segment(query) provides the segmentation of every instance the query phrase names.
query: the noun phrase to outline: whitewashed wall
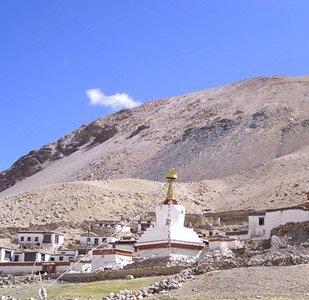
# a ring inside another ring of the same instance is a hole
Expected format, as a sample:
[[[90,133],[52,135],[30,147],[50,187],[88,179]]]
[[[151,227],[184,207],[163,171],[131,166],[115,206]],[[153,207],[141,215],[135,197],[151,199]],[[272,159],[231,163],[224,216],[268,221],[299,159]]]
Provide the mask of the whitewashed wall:
[[[94,272],[98,269],[103,268],[117,268],[122,266],[122,267],[130,263],[132,263],[132,258],[131,256],[127,256],[116,254],[107,254],[103,255],[93,255],[92,260],[92,272]]]
[[[244,248],[240,240],[234,239],[236,240],[219,240],[209,241],[209,250],[225,250],[229,249],[231,250]]]
[[[161,257],[166,257],[168,256],[173,257],[173,256],[177,257],[181,256],[186,257],[196,257],[200,254],[201,250],[188,249],[178,248],[174,248],[172,247],[171,249],[167,248],[148,249],[140,250],[138,251],[138,255],[140,258],[147,259]]]
[[[22,245],[26,245],[37,246],[37,244],[43,245],[42,244],[44,235],[42,234],[44,233],[33,233],[29,232],[31,233],[17,233],[17,242]],[[28,238],[30,238],[30,241],[28,241]],[[23,236],[24,240],[21,239]],[[35,240],[37,237],[37,241]]]
[[[28,253],[26,252],[15,252],[13,256],[12,257],[12,262],[24,262],[25,260],[25,253]],[[35,260],[33,260],[34,263],[34,261],[38,262],[45,261],[43,262],[49,261],[51,256],[49,253],[45,253],[45,258],[43,259],[45,260],[41,259],[43,258],[42,254],[44,254],[44,253],[37,252],[35,256]],[[15,257],[17,254],[19,258],[18,261],[15,261]]]
[[[56,233],[52,233],[51,236],[51,243],[44,243],[43,245],[44,233],[42,232],[20,232],[22,233],[17,233],[17,242],[22,245],[30,247],[35,247],[39,246],[43,248],[48,249],[50,248],[54,250],[59,248],[64,242],[64,236]],[[58,235],[59,239],[58,243],[55,242],[55,236]],[[24,240],[22,242],[22,238],[23,236]]]
[[[54,259],[52,261],[56,262],[61,261],[68,261],[71,259],[69,258],[74,258],[74,256],[72,255],[56,254],[52,254],[51,257],[52,258]],[[62,260],[59,258],[62,257]]]
[[[99,240],[98,244],[102,244],[102,242],[105,238],[106,240],[106,244],[112,243],[120,239],[114,237],[98,236],[90,236],[89,239],[88,245],[94,246],[95,244],[95,238],[98,238]],[[81,245],[85,245],[87,244],[88,236],[80,236],[80,243]]]
[[[4,274],[31,274],[34,269],[34,275],[37,271],[41,271],[42,270],[42,266],[35,266],[31,265],[27,266],[12,265],[8,266],[0,266],[0,271]]]
[[[241,233],[239,234],[227,235],[231,238],[236,238],[242,241],[247,240],[250,238],[249,235],[249,233]]]
[[[40,264],[28,263],[19,263],[14,262],[10,263],[6,263],[6,265],[5,266],[0,264],[0,271],[4,274],[30,274],[34,273],[34,274],[39,271],[42,271],[44,267]],[[62,273],[68,270],[73,263],[69,264],[68,263],[64,265],[56,265],[55,272],[58,273]],[[75,272],[80,272],[85,269],[88,268],[88,272],[90,272],[89,267],[90,269],[90,264],[82,264],[84,263],[76,265],[73,270],[77,271]]]
[[[126,250],[134,252],[135,248],[135,243],[129,244],[123,243],[125,244],[115,244],[115,249]],[[110,247],[108,248],[112,248],[114,247]]]
[[[268,212],[265,214],[249,216],[249,234],[250,238],[256,237],[260,237],[262,239],[266,239],[270,238],[270,233],[272,229],[277,227],[291,222],[295,223],[309,221],[309,211],[300,209],[291,209],[287,210],[280,210]],[[264,217],[264,225],[259,225],[259,218]]]
[[[0,262],[7,262],[11,260],[9,258],[5,258],[5,253],[6,251],[10,251],[11,253],[11,257],[13,257],[14,251],[14,250],[3,248],[1,248],[0,251]]]
[[[56,272],[59,273],[63,273],[69,270],[68,273],[72,273],[76,272],[83,273],[90,273],[91,271],[91,263],[85,263],[81,262],[76,265],[71,269],[72,265],[76,263],[74,262],[72,262],[69,266],[65,265],[62,266],[60,265],[56,267]]]

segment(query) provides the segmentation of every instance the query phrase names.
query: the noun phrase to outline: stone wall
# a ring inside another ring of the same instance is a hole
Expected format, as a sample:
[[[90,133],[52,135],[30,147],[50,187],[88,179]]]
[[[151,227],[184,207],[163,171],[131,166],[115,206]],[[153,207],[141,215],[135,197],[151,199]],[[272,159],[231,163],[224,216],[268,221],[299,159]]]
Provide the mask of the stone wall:
[[[33,275],[35,276],[26,275],[28,276],[23,276],[5,275],[1,275],[0,278],[0,287],[11,286],[29,284],[35,282],[39,282],[39,276]]]
[[[60,278],[61,280],[69,282],[83,282],[102,281],[106,280],[125,279],[128,275],[132,275],[136,278],[170,275],[178,273],[187,267],[181,266],[174,266],[172,267],[157,267],[137,269],[110,271],[98,272],[100,273],[66,274]],[[57,275],[53,275],[52,278],[57,278]]]
[[[242,223],[247,223],[249,214],[250,211],[242,210],[233,210],[235,211],[216,212],[218,213],[210,212],[204,213],[204,217],[210,219],[215,220],[219,219],[222,224],[221,225],[238,225]],[[220,224],[217,224],[217,226],[220,226]]]
[[[223,252],[217,251],[212,252],[208,251],[202,253],[201,258],[198,263],[198,272],[203,273],[208,272],[213,270],[226,269],[245,267],[272,266],[282,266],[302,264],[309,264],[309,242],[290,244],[290,238],[285,235],[281,237],[273,236],[268,243],[266,248],[262,246],[266,246],[260,243],[256,245],[252,245],[251,243],[246,243],[244,249],[239,253],[234,253],[228,250]]]
[[[271,236],[289,236],[290,243],[297,243],[297,244],[309,241],[309,221],[305,222],[297,223],[288,223],[284,225],[282,225],[276,228],[272,229],[271,234]]]

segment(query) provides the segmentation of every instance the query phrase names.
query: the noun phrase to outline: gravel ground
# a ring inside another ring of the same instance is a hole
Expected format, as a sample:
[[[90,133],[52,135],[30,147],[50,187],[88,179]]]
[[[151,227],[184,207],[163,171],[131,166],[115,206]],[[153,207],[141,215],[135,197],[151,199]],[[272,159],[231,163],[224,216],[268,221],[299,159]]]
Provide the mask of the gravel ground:
[[[309,299],[309,264],[303,265],[276,267],[256,267],[233,269],[211,272],[198,276],[192,280],[185,282],[182,287],[171,294],[171,298],[184,299],[242,299],[255,298],[260,299],[266,297],[283,297],[289,299]]]

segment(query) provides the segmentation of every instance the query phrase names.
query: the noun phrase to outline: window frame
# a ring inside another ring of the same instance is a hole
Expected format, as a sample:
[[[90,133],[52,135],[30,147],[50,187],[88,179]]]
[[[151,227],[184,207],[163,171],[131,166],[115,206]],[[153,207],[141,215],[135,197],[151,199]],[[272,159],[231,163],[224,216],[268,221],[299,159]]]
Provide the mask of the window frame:
[[[260,226],[264,226],[265,224],[265,217],[259,217],[258,220],[258,225]]]

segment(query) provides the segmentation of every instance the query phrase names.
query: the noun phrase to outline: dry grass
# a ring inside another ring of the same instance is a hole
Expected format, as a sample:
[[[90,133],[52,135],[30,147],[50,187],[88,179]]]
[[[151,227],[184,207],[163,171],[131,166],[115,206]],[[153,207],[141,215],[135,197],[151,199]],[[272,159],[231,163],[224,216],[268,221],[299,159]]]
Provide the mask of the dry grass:
[[[118,292],[124,289],[135,291],[140,288],[147,287],[156,281],[161,280],[163,277],[150,277],[148,278],[144,278],[129,280],[124,280],[104,281],[88,283],[70,284],[58,284],[54,285],[49,289],[47,291],[49,300],[78,298],[80,300],[91,299],[95,300],[99,299],[100,300],[111,292]],[[38,298],[38,291],[39,285],[33,285],[26,286],[18,286],[14,288],[1,288],[0,295],[10,295],[14,297],[17,297],[22,300],[31,297]],[[48,282],[44,285],[48,287]]]

